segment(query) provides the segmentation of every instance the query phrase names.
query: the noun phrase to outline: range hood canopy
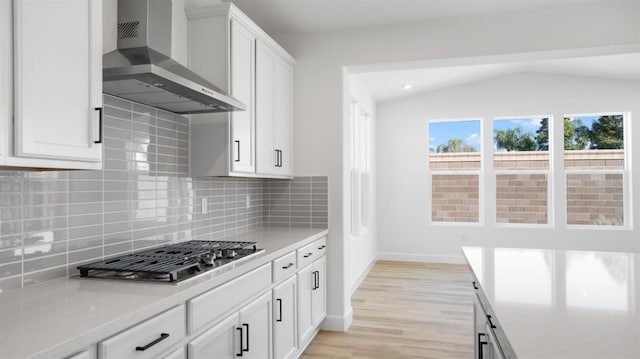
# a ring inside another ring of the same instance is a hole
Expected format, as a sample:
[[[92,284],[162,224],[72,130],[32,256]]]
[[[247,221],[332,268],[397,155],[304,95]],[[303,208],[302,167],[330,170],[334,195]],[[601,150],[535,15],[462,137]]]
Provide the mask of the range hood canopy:
[[[181,64],[170,58],[171,46],[171,27],[172,5],[171,0],[118,0],[118,42],[117,49],[103,56],[103,92],[176,113],[184,114],[222,112],[247,109],[245,105]]]

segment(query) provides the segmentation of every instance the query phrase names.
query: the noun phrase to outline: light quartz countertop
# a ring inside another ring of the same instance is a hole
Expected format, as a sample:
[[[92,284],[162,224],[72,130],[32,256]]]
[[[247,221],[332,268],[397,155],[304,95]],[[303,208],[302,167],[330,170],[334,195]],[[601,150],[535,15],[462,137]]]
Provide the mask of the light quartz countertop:
[[[640,253],[563,250],[474,247],[463,247],[463,252],[482,292],[485,296],[518,359],[584,359],[588,358],[609,359],[640,358]]]
[[[265,252],[257,257],[202,274],[196,278],[178,284],[120,281],[73,277],[54,280],[0,294],[0,358],[5,359],[34,357],[39,358],[50,358],[63,357],[117,333],[133,325],[202,293],[326,235],[328,231],[324,229],[279,228],[275,229],[262,229],[223,239],[228,240],[255,241]]]

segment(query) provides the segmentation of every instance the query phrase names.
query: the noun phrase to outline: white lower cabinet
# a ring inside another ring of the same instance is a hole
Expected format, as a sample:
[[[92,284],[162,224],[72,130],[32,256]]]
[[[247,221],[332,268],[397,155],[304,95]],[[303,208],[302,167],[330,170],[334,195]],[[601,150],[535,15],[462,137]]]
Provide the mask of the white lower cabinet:
[[[326,257],[322,257],[314,263],[313,267],[315,275],[315,289],[312,289],[312,322],[314,328],[319,326],[326,316]]]
[[[296,327],[297,315],[296,296],[297,280],[295,276],[291,276],[290,278],[273,289],[273,331],[274,359],[287,359],[295,357],[297,346],[297,336]]]
[[[315,330],[326,316],[326,257],[323,257],[299,271],[297,276],[298,282],[298,335],[299,345],[303,346],[307,344],[310,339],[310,336],[314,334]]]
[[[242,329],[239,326],[239,313],[235,313],[216,325],[188,344],[188,358],[193,359],[215,358],[224,359],[230,359],[235,358],[237,354],[241,353],[240,345],[240,340],[238,332]]]
[[[238,359],[292,359],[300,356],[326,316],[326,239],[322,238],[312,243],[295,249],[263,265],[196,296],[179,305],[97,343],[98,359],[187,359]],[[96,346],[92,346],[87,352],[86,348],[76,348],[76,355],[69,358],[85,359],[94,358]],[[305,267],[296,272],[297,263],[303,263]]]
[[[271,308],[272,302],[271,293],[266,293],[210,329],[188,344],[188,358],[193,359],[205,359],[212,358],[221,359],[241,357],[251,359],[271,359]]]

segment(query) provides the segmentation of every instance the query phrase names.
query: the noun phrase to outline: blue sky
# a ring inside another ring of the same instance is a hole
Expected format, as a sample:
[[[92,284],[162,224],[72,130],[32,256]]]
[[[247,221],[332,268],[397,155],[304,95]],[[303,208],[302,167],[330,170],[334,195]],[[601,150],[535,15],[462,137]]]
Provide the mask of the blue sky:
[[[464,121],[453,121],[429,122],[430,144],[430,150],[434,151],[439,145],[447,143],[449,139],[461,139],[465,140],[466,144],[471,145],[479,152],[481,140],[480,120],[468,120]],[[494,130],[503,130],[511,128],[522,127],[525,132],[530,132],[535,138],[536,132],[540,125],[540,121],[542,117],[530,117],[532,118],[502,119],[498,119],[494,121]],[[591,127],[592,122],[600,116],[577,116],[587,127]]]

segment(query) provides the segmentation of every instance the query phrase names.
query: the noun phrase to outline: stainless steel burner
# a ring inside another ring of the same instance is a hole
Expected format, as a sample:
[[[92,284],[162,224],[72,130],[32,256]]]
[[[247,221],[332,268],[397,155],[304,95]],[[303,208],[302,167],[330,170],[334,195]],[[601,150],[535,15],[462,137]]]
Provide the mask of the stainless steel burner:
[[[136,280],[176,283],[208,271],[215,270],[233,262],[250,258],[265,251],[261,249],[257,249],[254,242],[228,241],[211,241],[194,240],[146,250],[84,265],[78,266],[81,276],[97,278]]]

